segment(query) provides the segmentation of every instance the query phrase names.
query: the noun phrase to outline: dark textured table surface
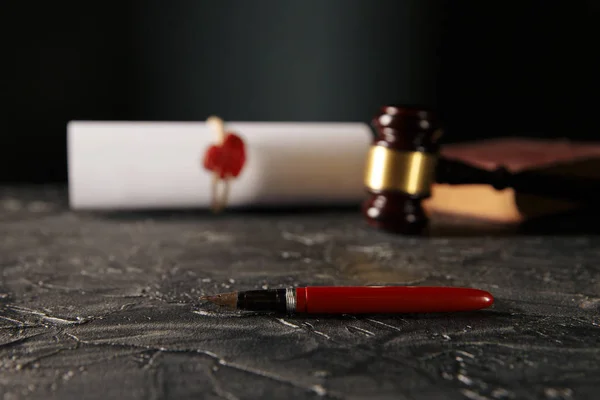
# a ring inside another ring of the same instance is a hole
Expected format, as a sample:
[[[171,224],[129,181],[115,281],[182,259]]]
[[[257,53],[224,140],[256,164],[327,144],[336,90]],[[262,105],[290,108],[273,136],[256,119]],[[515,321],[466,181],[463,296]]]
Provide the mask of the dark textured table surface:
[[[35,189],[2,188],[0,192],[0,393],[4,399],[167,399],[331,398],[410,399],[597,399],[600,380],[600,237],[595,235],[499,235],[495,234],[435,235],[424,238],[397,237],[367,229],[359,215],[350,211],[319,211],[299,213],[228,213],[217,218],[206,213],[73,213],[65,206],[65,192],[58,188]],[[238,289],[298,285],[383,283],[470,286],[492,291],[497,301],[491,309],[465,314],[311,318],[227,313],[199,301],[199,295]]]

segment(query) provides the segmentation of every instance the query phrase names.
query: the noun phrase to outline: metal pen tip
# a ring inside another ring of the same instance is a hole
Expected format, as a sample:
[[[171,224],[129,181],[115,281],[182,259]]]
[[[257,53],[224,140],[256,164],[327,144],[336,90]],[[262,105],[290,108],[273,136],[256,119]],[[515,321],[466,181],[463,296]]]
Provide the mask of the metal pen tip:
[[[237,302],[237,292],[232,292],[230,293],[225,293],[213,295],[205,295],[200,297],[200,300],[207,301],[215,304],[221,306],[232,308],[236,308]]]

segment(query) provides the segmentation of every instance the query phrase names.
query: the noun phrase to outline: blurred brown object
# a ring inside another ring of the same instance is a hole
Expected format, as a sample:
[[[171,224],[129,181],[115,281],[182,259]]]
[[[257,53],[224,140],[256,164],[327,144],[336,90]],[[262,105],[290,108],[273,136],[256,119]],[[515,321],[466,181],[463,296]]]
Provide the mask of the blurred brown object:
[[[502,166],[511,172],[518,172],[529,170],[544,174],[583,177],[600,179],[600,143],[571,142],[567,140],[550,140],[519,138],[500,138],[466,143],[443,145],[439,154],[448,159],[459,160],[490,171]],[[547,198],[540,196],[519,193],[512,189],[497,190],[489,185],[452,185],[435,183],[432,188],[432,196],[423,202],[424,209],[430,215],[443,214],[484,220],[501,223],[518,223],[528,219],[570,210],[579,207],[577,203]]]

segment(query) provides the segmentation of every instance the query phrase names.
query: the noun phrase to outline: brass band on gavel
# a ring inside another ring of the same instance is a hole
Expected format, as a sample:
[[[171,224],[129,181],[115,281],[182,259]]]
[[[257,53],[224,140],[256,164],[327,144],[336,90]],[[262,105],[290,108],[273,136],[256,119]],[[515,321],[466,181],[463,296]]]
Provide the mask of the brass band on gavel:
[[[379,145],[374,145],[369,151],[365,170],[364,183],[366,187],[374,191],[391,190],[395,190],[403,192],[410,195],[425,196],[429,196],[432,185],[435,179],[435,170],[437,159],[436,154],[412,151],[401,151],[395,150]]]

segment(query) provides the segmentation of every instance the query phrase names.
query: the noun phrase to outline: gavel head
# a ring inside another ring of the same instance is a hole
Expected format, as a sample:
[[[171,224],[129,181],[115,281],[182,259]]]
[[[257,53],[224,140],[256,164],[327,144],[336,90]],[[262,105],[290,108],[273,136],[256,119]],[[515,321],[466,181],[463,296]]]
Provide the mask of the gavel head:
[[[431,195],[431,186],[435,179],[435,170],[439,146],[438,142],[441,136],[441,125],[431,110],[412,106],[384,106],[373,120],[372,125],[376,134],[368,155],[365,173],[365,186],[369,196],[363,204],[362,213],[370,225],[386,231],[405,234],[422,234],[428,224],[428,219],[422,207],[422,200]]]

